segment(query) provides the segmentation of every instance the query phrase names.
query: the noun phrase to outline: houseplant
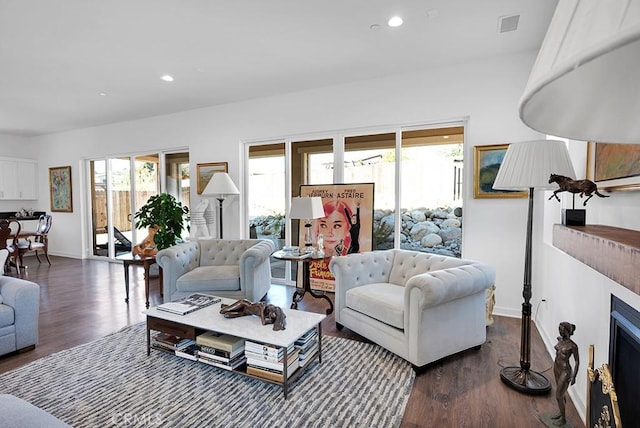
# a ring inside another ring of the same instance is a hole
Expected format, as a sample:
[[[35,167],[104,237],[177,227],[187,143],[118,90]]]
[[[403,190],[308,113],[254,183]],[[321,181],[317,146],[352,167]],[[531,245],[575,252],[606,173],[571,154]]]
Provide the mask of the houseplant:
[[[162,193],[150,197],[146,203],[135,213],[136,227],[138,229],[146,228],[156,226],[160,228],[154,236],[154,241],[158,250],[161,250],[172,246],[178,243],[181,239],[182,232],[185,228],[185,220],[188,220],[189,209],[171,195],[166,193]]]

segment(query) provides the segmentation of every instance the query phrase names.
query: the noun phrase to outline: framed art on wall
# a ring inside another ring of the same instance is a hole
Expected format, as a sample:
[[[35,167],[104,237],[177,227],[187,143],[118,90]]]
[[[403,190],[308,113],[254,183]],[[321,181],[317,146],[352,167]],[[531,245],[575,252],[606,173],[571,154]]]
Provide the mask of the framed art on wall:
[[[374,183],[352,183],[348,184],[300,185],[300,197],[321,197],[326,217],[322,218],[311,220],[312,239],[315,245],[318,241],[319,233],[323,236],[322,243],[325,259],[311,261],[309,266],[310,270],[310,285],[313,290],[335,291],[335,280],[328,267],[330,257],[372,250],[374,193]],[[304,237],[304,222],[300,222],[300,237]],[[298,281],[302,281],[300,270]]]
[[[499,169],[504,159],[509,144],[501,144],[499,145],[476,146],[474,156],[474,198],[525,198],[529,195],[527,191],[496,190],[492,187],[494,183]]]
[[[217,162],[215,163],[209,163],[197,164],[197,194],[200,195],[204,190],[206,186],[209,182],[214,173],[219,172],[228,172],[228,162]]]
[[[66,166],[62,167],[53,167],[49,168],[50,200],[52,212],[73,212],[72,197],[71,166]]]
[[[629,144],[622,144],[589,142],[587,148],[587,178],[596,183],[599,189],[608,190],[636,190],[640,189],[640,146]]]

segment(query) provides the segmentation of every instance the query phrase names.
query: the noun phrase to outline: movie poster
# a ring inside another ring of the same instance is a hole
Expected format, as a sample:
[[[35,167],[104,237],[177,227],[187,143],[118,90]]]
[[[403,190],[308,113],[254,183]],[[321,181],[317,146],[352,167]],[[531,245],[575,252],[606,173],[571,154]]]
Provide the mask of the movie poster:
[[[316,246],[320,235],[326,259],[309,261],[311,288],[315,290],[334,291],[334,278],[329,269],[330,257],[373,250],[372,249],[374,191],[374,183],[356,183],[352,184],[301,185],[300,196],[321,197],[326,217],[312,220],[312,238]],[[304,236],[304,222],[300,222],[300,237]]]

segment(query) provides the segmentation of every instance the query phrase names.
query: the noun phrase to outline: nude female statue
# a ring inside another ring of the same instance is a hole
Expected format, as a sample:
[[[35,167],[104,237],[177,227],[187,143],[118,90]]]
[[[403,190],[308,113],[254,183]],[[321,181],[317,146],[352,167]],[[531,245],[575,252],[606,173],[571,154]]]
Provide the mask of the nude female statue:
[[[555,425],[562,426],[566,424],[565,405],[566,400],[565,395],[570,384],[575,384],[577,374],[579,365],[578,345],[569,338],[575,332],[575,325],[568,322],[561,322],[559,325],[559,333],[558,342],[555,346],[556,352],[556,357],[554,363],[554,374],[556,382],[556,398],[559,409],[559,414],[552,416]],[[572,355],[575,362],[575,366],[572,370],[569,360]]]

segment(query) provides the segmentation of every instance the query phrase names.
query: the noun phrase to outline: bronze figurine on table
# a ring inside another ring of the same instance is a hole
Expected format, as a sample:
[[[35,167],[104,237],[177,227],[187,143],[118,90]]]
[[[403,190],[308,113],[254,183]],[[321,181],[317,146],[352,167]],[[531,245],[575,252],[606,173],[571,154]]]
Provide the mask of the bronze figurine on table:
[[[229,305],[222,304],[220,312],[227,318],[232,318],[250,315],[260,316],[262,325],[273,324],[273,330],[277,331],[286,329],[286,316],[280,307],[264,302],[258,302],[254,303],[246,299],[241,299]]]

